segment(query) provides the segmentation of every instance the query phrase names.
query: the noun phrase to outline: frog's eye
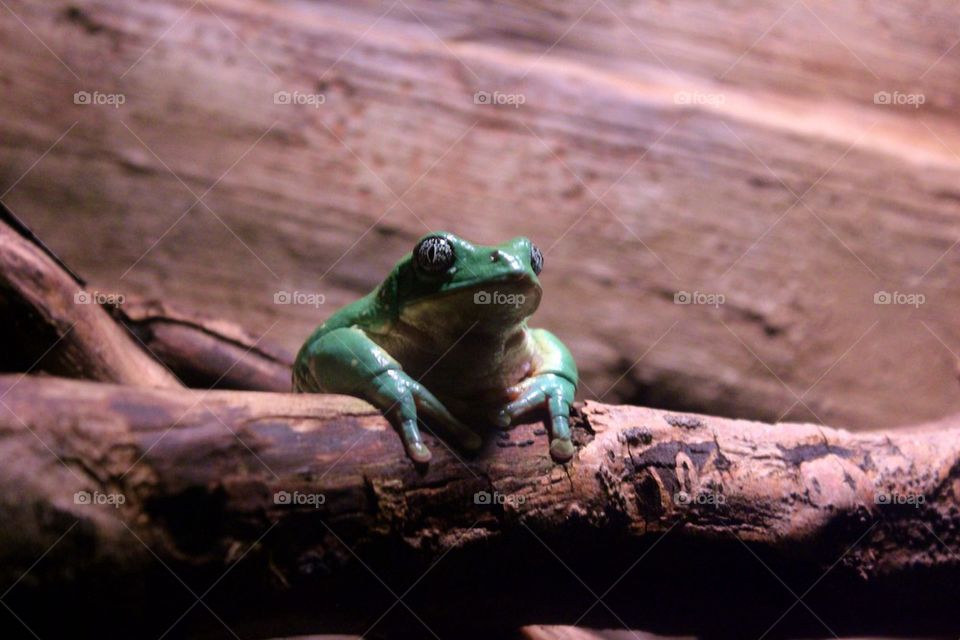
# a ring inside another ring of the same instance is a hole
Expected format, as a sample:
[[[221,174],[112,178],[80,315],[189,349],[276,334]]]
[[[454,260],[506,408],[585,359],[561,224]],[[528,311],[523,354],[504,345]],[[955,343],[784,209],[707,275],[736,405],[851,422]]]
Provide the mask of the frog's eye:
[[[420,241],[414,249],[413,254],[416,265],[424,272],[430,274],[437,274],[445,272],[453,266],[455,259],[453,248],[450,242],[442,236],[429,236]]]
[[[543,264],[544,260],[543,255],[539,248],[535,245],[531,244],[531,266],[535,274],[539,275],[543,268]]]

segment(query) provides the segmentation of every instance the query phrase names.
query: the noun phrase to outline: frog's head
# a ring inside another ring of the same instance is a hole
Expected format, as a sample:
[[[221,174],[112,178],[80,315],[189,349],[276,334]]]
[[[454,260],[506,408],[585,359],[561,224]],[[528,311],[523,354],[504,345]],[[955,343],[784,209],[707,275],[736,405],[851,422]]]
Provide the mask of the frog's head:
[[[462,332],[473,326],[480,330],[496,331],[518,324],[534,312],[539,304],[542,292],[538,277],[543,265],[543,258],[539,249],[526,237],[518,237],[501,244],[492,246],[475,245],[450,233],[435,232],[421,238],[411,253],[397,264],[394,275],[394,293],[398,314],[404,322],[427,331],[436,332],[439,328]]]

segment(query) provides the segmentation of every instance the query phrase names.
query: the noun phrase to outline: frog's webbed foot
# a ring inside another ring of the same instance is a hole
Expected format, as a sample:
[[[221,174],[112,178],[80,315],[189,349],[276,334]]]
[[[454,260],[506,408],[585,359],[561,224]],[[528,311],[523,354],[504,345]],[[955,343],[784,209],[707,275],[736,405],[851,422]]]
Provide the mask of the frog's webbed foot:
[[[439,400],[421,384],[410,377],[389,354],[376,344],[358,327],[334,329],[322,334],[304,347],[299,354],[295,365],[294,386],[296,391],[313,392],[344,393],[364,398],[383,412],[399,432],[408,455],[414,462],[424,464],[431,460],[431,453],[424,443],[418,425],[418,411],[443,428],[462,449],[476,451],[482,446],[481,438],[453,416]]]
[[[375,376],[371,385],[370,400],[385,412],[389,418],[397,425],[407,453],[414,462],[425,463],[430,461],[432,454],[423,442],[418,423],[418,411],[443,428],[459,447],[469,451],[478,451],[483,443],[481,437],[453,416],[446,408],[428,389],[399,369],[389,369]]]
[[[535,410],[545,408],[549,414],[551,430],[550,435],[550,453],[555,462],[565,462],[571,459],[576,450],[571,440],[569,421],[570,408],[574,399],[575,389],[574,384],[562,376],[552,373],[545,373],[526,379],[509,390],[516,398],[500,411],[496,418],[497,425],[506,428],[523,415]]]

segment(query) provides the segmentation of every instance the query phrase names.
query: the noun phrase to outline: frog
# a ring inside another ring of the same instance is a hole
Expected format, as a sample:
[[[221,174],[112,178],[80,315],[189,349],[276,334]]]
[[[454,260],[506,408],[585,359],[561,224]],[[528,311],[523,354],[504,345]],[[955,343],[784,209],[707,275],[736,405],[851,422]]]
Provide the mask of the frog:
[[[543,292],[539,278],[544,266],[543,252],[527,237],[519,236],[497,245],[478,245],[442,230],[422,236],[373,291],[336,311],[313,331],[298,351],[293,368],[293,392],[344,394],[364,399],[381,411],[399,434],[407,456],[417,465],[427,465],[433,457],[421,434],[421,425],[432,433],[424,417],[460,450],[474,455],[483,448],[484,435],[499,428],[505,430],[536,416],[546,419],[550,458],[560,464],[570,461],[576,450],[571,438],[570,417],[578,383],[578,369],[570,350],[549,330],[528,327],[527,320],[539,307]]]

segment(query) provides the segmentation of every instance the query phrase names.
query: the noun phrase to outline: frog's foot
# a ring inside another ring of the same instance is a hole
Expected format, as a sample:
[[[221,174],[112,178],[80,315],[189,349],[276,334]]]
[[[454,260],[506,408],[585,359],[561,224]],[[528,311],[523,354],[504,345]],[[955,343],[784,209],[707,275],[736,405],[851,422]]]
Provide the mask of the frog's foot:
[[[435,396],[420,384],[421,393],[415,394],[415,401],[422,414],[430,418],[433,422],[441,426],[458,447],[470,453],[475,453],[482,448],[483,441],[479,434],[453,416],[450,412]]]
[[[550,454],[556,462],[565,462],[570,460],[575,452],[575,448],[572,442],[569,424],[569,414],[575,391],[573,383],[561,376],[551,373],[545,373],[527,379],[509,390],[516,398],[500,411],[494,420],[498,426],[507,427],[523,415],[537,409],[546,408],[549,414],[551,427],[550,440]]]
[[[479,450],[482,444],[481,437],[456,419],[432,393],[401,370],[397,369],[389,369],[374,377],[369,400],[383,411],[392,422],[399,427],[399,432],[408,455],[415,463],[426,464],[431,460],[432,454],[424,443],[418,425],[418,409],[444,428],[461,448],[471,451]]]

